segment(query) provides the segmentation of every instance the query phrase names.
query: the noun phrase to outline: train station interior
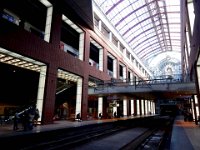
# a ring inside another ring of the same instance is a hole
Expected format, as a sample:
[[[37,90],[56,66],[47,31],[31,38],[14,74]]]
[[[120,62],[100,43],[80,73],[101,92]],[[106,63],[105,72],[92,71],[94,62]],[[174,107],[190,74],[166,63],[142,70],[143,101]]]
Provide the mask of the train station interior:
[[[139,117],[169,116],[174,119],[172,123],[188,123],[197,131],[200,120],[200,60],[199,56],[200,48],[200,0],[194,0],[84,0],[19,0],[0,0],[0,7],[0,92],[0,132],[7,133],[6,125],[10,126],[16,113],[22,114],[32,109],[36,109],[40,112],[37,124],[42,128],[37,127],[34,131],[45,130],[46,126],[55,126],[55,122],[66,125],[77,126],[74,122],[78,121],[98,123],[99,120],[112,120]],[[177,121],[176,117],[183,120]],[[196,148],[200,147],[196,142]],[[172,136],[176,143],[176,138]],[[192,138],[190,133],[188,136]]]

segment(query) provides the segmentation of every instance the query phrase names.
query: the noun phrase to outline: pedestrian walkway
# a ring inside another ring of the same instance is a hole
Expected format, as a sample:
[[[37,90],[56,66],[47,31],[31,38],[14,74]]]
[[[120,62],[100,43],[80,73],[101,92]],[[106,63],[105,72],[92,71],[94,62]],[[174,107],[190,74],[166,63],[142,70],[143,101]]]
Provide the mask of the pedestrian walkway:
[[[116,119],[104,119],[102,120],[98,120],[82,121],[81,122],[75,121],[62,120],[60,121],[55,121],[51,124],[43,125],[38,125],[31,130],[25,131],[24,132],[23,127],[20,123],[18,126],[19,126],[19,130],[13,130],[13,124],[5,124],[1,126],[0,127],[0,137],[2,137],[16,135],[31,133],[47,131],[52,130],[60,129],[64,128],[77,127],[92,124],[106,122],[116,121]]]
[[[183,116],[177,116],[174,122],[172,133],[171,141],[170,150],[200,150],[200,140],[199,142],[200,136],[200,129],[199,125],[197,125],[193,122],[185,122]]]

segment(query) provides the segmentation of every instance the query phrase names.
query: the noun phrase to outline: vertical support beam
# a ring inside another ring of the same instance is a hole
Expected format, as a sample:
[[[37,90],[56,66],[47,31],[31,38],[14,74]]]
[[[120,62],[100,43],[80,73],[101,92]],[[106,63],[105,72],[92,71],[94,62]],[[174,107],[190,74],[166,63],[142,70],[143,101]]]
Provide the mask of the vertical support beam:
[[[123,82],[126,82],[127,78],[127,70],[126,66],[123,66]]]
[[[80,113],[81,116],[81,108],[82,104],[81,106],[82,102],[82,91],[83,79],[81,78],[79,78],[77,82],[76,98],[76,103],[75,116],[78,116],[76,115]]]
[[[133,85],[134,81],[134,79],[133,72],[130,72],[130,85]]]
[[[130,114],[130,108],[131,110],[130,105],[130,100],[127,99],[127,116],[130,116],[131,112]]]
[[[194,106],[194,99],[192,98],[190,98],[191,104],[192,113],[193,119],[195,119],[195,115]]]
[[[103,97],[98,97],[98,115],[101,113],[103,116]],[[98,117],[98,116],[97,115],[97,117]]]
[[[124,99],[123,102],[123,115],[126,116],[127,116],[127,99]]]
[[[144,98],[143,103],[143,108],[144,106],[143,110],[144,108],[143,115],[147,114],[146,113],[146,109],[145,102],[146,100]]]
[[[149,110],[152,115],[152,104],[151,103],[152,101],[150,99],[149,104]]]
[[[145,100],[146,104],[145,102],[145,108],[146,112],[145,110],[146,113],[144,114],[148,115],[149,114],[148,105],[148,100]]]
[[[54,117],[55,97],[56,90],[57,76],[57,67],[50,64],[48,67],[48,69],[46,75],[46,82],[44,98],[43,107],[43,112],[42,116],[44,116],[40,119],[42,119],[42,124],[49,124],[53,123],[53,119],[52,118]],[[41,95],[43,94],[39,93],[37,94],[41,96],[38,96],[38,100],[39,99],[40,99],[39,97],[43,96]],[[42,91],[41,89],[40,93],[41,91]]]
[[[52,19],[53,9],[52,5],[48,7],[47,8],[47,13],[46,20],[45,31],[44,40],[47,42],[49,42],[50,38],[51,27]]]
[[[37,98],[36,107],[39,111],[40,117],[38,120],[39,121],[41,121],[43,109],[44,95],[45,84],[46,76],[46,72],[47,68],[46,66],[42,66],[41,68],[40,66],[40,73],[39,80],[38,89]]]
[[[109,117],[107,115],[107,109],[109,106],[109,105],[106,98],[104,96],[103,98],[103,117],[105,118]]]
[[[134,99],[133,101],[132,99],[130,103],[132,104],[130,104],[131,106],[131,117],[134,113]]]
[[[108,53],[106,49],[102,49],[103,51],[103,70],[107,75],[108,73],[108,64],[107,66],[108,62]]]
[[[51,35],[55,35],[53,36],[51,36],[50,40],[50,44],[51,42],[54,46],[55,44],[55,48],[57,45],[57,48],[60,48],[60,39],[61,35],[62,19],[62,15],[55,7],[52,18],[51,31],[50,30],[51,34]]]
[[[140,100],[138,98],[136,101],[137,111],[137,115],[140,115]]]
[[[198,99],[197,95],[194,95],[194,107],[196,111],[196,116],[198,119],[200,115],[199,112],[200,114],[199,110]]]
[[[147,107],[147,100],[144,100],[144,111],[145,109],[144,113],[146,116],[148,111],[147,110],[148,105]]]
[[[140,115],[142,115],[142,103],[141,99],[139,99],[139,103],[140,111]]]
[[[146,115],[150,114],[149,113],[148,106],[148,103],[149,105],[148,100],[144,101],[146,102],[145,106],[146,110]]]
[[[133,102],[134,104],[134,116],[137,115],[137,100],[136,99],[132,100],[135,102]]]
[[[81,114],[82,120],[87,120],[88,106],[88,86],[89,70],[89,65],[85,65],[84,70],[84,75],[82,79],[83,79],[82,90],[82,101]],[[90,42],[90,36],[86,31],[84,41],[84,60],[85,64],[88,64],[89,60],[89,56]]]
[[[181,16],[181,32],[180,30],[181,34],[181,60],[182,68],[183,78],[184,80],[185,69],[184,64],[185,66],[184,61],[184,55],[185,49],[184,51],[185,47],[185,37],[186,21],[186,9],[185,11],[186,7],[185,4],[186,4],[185,0],[181,0],[180,3],[180,10],[182,15]]]
[[[118,64],[117,59],[114,59],[113,62],[113,76],[114,78],[118,78],[118,72],[117,69],[118,71],[117,67],[118,69]]]
[[[103,71],[104,66],[102,65],[104,64],[103,61],[104,56],[103,52],[103,48],[100,48],[99,51],[99,70],[102,71]]]
[[[151,101],[151,111],[154,116],[154,103],[155,102]]]
[[[141,106],[141,115],[144,115],[144,100],[140,100]]]
[[[194,67],[195,75],[194,73],[195,79],[196,90],[197,96],[196,94],[197,100],[197,104],[194,105],[194,106],[196,110],[196,112],[200,112],[200,86],[199,88],[200,82],[200,66],[196,64],[198,63],[196,62],[195,61]],[[198,105],[198,110],[196,109],[196,105]]]
[[[194,120],[195,118],[195,123],[197,126],[198,122],[198,119],[195,105],[195,98],[193,94],[192,99],[192,104],[190,105],[192,105]]]
[[[152,106],[153,110],[153,114],[155,114],[155,110],[156,109],[155,105],[156,106],[154,101]]]
[[[150,109],[151,102],[152,101],[148,100],[148,113],[150,116],[151,112],[151,107]]]
[[[80,32],[79,41],[79,53],[78,58],[83,61],[84,55],[84,38],[85,36],[83,32],[81,34]]]

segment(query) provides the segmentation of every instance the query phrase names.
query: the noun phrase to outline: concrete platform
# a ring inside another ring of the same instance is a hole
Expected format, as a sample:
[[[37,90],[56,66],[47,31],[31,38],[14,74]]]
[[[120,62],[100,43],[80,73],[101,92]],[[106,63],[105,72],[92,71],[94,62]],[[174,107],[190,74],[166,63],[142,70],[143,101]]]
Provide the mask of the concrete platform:
[[[177,116],[174,122],[172,133],[170,148],[170,150],[200,150],[200,127],[199,125],[195,125],[195,122],[185,122],[183,116]]]
[[[78,127],[92,124],[96,124],[108,122],[112,122],[120,120],[124,120],[131,119],[141,118],[153,116],[157,116],[155,115],[147,115],[143,116],[137,116],[123,117],[119,118],[105,119],[81,121],[82,122],[74,121],[63,120],[59,121],[54,121],[54,123],[53,124],[43,125],[38,125],[31,130],[27,131],[24,131],[22,126],[23,125],[19,124],[19,130],[14,131],[13,128],[13,124],[6,124],[0,125],[0,137],[11,136],[15,135],[28,134],[33,133],[37,133],[45,131],[60,129],[65,128]]]

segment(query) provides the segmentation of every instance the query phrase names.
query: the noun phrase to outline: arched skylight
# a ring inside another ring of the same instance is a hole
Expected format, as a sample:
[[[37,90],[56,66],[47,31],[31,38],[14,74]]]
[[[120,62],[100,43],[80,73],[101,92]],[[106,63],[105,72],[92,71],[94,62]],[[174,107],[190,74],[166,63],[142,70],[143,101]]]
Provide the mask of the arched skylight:
[[[141,60],[145,65],[155,57],[160,54],[172,51],[180,53],[181,51],[181,36],[180,6],[180,0],[93,0],[107,17],[107,18],[131,48],[133,51]]]

